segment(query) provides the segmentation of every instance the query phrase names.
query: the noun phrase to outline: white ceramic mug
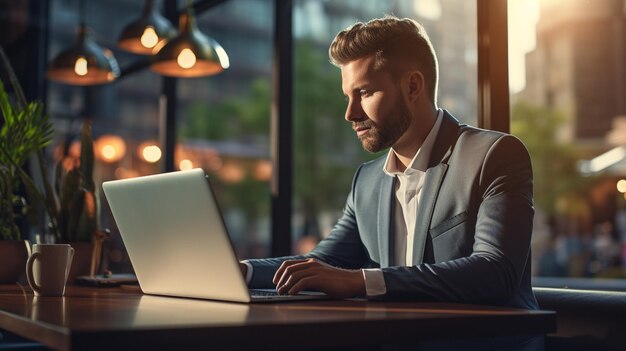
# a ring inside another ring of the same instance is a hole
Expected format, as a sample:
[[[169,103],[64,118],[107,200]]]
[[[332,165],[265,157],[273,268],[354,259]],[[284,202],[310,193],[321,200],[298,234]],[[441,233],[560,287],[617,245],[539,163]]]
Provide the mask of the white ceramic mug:
[[[36,296],[64,296],[65,288],[75,250],[69,244],[34,244],[31,256],[28,258],[26,266],[26,274],[28,282]]]

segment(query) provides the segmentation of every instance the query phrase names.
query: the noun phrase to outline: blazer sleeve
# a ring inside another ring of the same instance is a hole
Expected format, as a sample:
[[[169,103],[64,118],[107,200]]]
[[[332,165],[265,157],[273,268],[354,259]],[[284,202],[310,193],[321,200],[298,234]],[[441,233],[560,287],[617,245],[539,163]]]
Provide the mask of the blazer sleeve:
[[[483,162],[479,177],[479,200],[472,251],[470,256],[433,264],[424,263],[409,267],[396,267],[382,268],[387,290],[386,298],[404,298],[432,300],[440,300],[475,303],[501,303],[510,301],[518,292],[530,250],[530,243],[534,213],[532,191],[532,169],[529,155],[521,141],[511,135],[504,135],[491,146]]]
[[[342,216],[326,238],[321,241],[313,250],[305,255],[293,256],[287,256],[275,258],[263,259],[253,259],[247,261],[253,266],[253,274],[249,286],[251,288],[274,288],[275,286],[272,282],[272,278],[284,260],[314,258],[333,266],[348,269],[355,269],[362,268],[369,261],[363,244],[360,238],[354,208],[354,190],[362,165],[357,171],[353,179],[351,190],[346,202]]]

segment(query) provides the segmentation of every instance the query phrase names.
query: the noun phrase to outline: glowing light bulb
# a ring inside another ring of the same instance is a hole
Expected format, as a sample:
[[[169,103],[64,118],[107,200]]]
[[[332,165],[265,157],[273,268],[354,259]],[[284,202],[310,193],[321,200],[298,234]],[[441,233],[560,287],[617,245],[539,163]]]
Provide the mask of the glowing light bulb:
[[[144,148],[142,152],[143,157],[147,162],[154,163],[160,160],[162,153],[159,147],[154,145],[149,145]]]
[[[180,170],[190,170],[193,168],[193,164],[190,160],[186,159],[185,159],[181,161],[180,160],[179,166]]]
[[[88,62],[84,57],[80,56],[76,61],[75,63],[74,70],[77,75],[81,76],[85,76],[88,72],[88,68],[87,66]]]
[[[108,163],[112,163],[121,160],[124,156],[126,152],[126,145],[123,139],[119,136],[115,135],[106,134],[101,136],[94,141],[94,151],[95,155],[101,160]],[[77,143],[79,149],[80,147],[80,143]]]
[[[151,26],[147,26],[144,31],[140,39],[142,45],[147,48],[153,48],[158,42],[158,36],[153,27]]]
[[[190,68],[194,66],[196,62],[196,57],[192,50],[188,49],[190,48],[184,48],[180,53],[177,58],[177,62],[181,67],[186,69]]]
[[[112,145],[107,144],[102,147],[102,155],[104,159],[111,160],[116,158],[117,152],[116,148]]]
[[[617,182],[617,190],[622,193],[626,193],[626,180],[622,179]]]

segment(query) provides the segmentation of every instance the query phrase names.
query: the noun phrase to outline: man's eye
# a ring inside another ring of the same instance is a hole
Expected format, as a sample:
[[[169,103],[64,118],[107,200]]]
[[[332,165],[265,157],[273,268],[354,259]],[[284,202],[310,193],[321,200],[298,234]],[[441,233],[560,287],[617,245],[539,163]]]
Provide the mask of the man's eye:
[[[369,96],[372,94],[367,90],[363,90],[365,89],[361,90],[360,89],[359,94],[362,96]]]

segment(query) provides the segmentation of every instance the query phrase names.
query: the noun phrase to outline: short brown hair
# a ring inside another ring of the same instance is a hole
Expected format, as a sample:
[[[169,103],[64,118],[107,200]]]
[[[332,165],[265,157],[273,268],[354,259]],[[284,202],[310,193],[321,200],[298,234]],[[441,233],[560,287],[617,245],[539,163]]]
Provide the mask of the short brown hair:
[[[423,26],[414,20],[406,18],[400,19],[394,16],[385,16],[384,18],[374,19],[366,23],[359,22],[348,28],[338,33],[329,48],[330,62],[339,67],[349,62],[374,54],[376,55],[375,68],[386,70],[395,77],[406,72],[412,68],[416,68],[423,74],[431,100],[435,104],[438,76],[438,65],[434,50],[427,34]]]

